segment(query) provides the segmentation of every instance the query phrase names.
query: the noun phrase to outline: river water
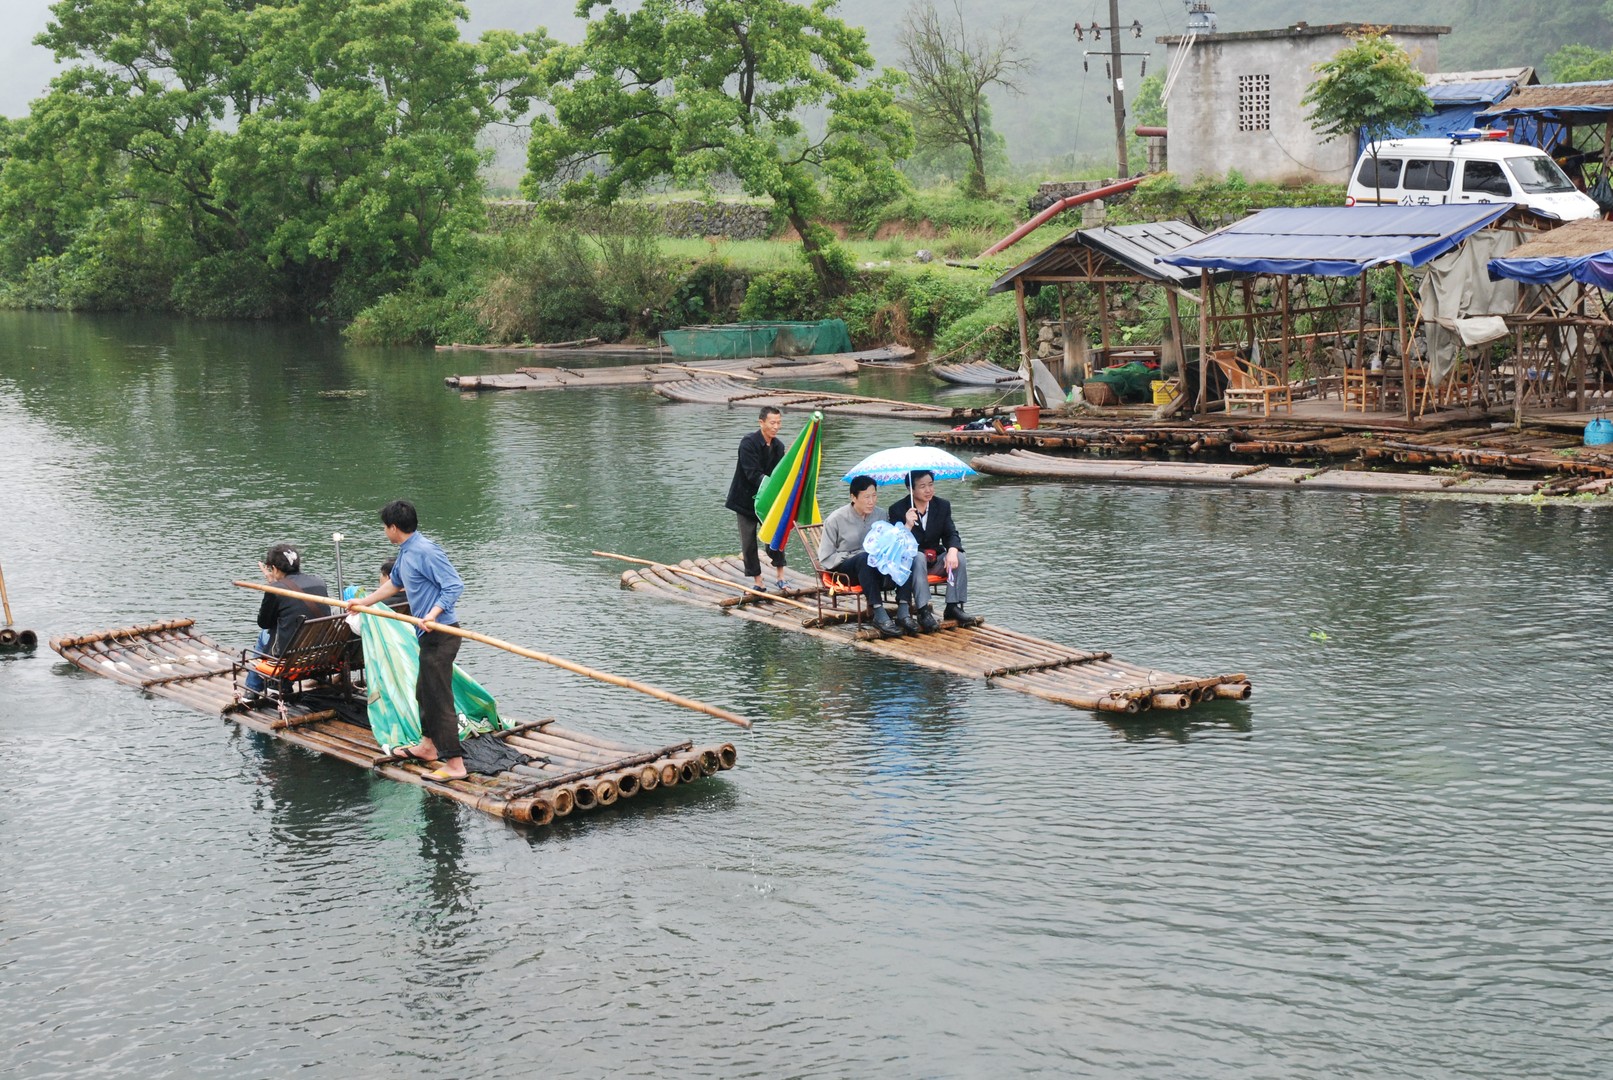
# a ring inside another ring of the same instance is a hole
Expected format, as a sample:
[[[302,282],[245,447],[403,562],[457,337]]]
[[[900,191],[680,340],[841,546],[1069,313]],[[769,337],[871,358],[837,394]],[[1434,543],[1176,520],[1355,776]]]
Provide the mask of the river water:
[[[618,589],[619,565],[589,555],[597,547],[665,560],[735,550],[733,519],[721,506],[746,411],[670,404],[643,390],[457,395],[441,377],[515,366],[474,354],[348,349],[322,330],[0,312],[0,557],[16,621],[44,638],[185,615],[226,644],[249,639],[257,596],[229,587],[279,538],[304,543],[311,569],[332,576],[330,533],[343,531],[348,580],[369,575],[388,551],[374,509],[408,496],[466,577],[465,624],[751,715],[754,733],[469,643],[460,658],[518,719],[558,715],[574,726],[644,744],[735,738],[741,762],[730,774],[538,829],[520,828],[73,670],[47,649],[0,665],[0,1071],[11,1076],[327,1077],[681,1073],[700,1076],[1606,1077],[1613,1034],[1609,690],[1610,518],[1599,510],[1358,496],[971,481],[947,486],[972,558],[975,610],[1025,631],[1181,672],[1248,671],[1255,698],[1128,724]],[[910,434],[890,421],[828,421],[824,474]],[[919,390],[889,375],[865,384],[886,395]]]

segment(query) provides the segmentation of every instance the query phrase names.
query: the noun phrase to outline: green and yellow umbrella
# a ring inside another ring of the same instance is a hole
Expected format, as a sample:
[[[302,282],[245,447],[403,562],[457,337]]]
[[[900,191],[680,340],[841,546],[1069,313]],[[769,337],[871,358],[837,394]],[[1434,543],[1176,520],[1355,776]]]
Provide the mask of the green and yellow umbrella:
[[[759,521],[758,536],[765,545],[777,551],[783,551],[796,524],[818,525],[822,520],[816,497],[816,488],[821,456],[821,412],[814,412],[809,422],[800,433],[780,464],[761,486],[755,499],[755,509]]]

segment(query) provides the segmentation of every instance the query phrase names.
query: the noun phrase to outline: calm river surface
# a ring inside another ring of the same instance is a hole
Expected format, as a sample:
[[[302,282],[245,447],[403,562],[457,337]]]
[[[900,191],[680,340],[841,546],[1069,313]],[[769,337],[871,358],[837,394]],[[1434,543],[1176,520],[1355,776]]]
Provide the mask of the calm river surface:
[[[0,558],[17,622],[47,637],[186,615],[226,644],[248,640],[258,598],[230,586],[278,539],[305,543],[311,569],[333,576],[330,533],[341,530],[350,581],[388,553],[374,510],[405,495],[466,576],[466,625],[724,705],[757,720],[754,733],[468,643],[460,658],[518,719],[559,714],[575,726],[650,744],[738,736],[740,768],[708,782],[528,831],[73,670],[48,651],[0,662],[0,1073],[10,1076],[333,1077],[575,1074],[858,1077],[1608,1077],[1613,1059],[1613,848],[1609,515],[1594,510],[1303,494],[974,481],[947,486],[971,554],[976,610],[1022,630],[1182,672],[1249,671],[1256,697],[1193,711],[1193,723],[1110,724],[1087,713],[626,592],[593,547],[664,559],[736,550],[732,517],[720,507],[748,412],[669,404],[642,390],[456,395],[441,377],[516,365],[474,354],[347,349],[319,330],[0,312]],[[829,420],[824,473],[910,436],[900,423]],[[880,394],[910,389],[889,375],[864,384]]]

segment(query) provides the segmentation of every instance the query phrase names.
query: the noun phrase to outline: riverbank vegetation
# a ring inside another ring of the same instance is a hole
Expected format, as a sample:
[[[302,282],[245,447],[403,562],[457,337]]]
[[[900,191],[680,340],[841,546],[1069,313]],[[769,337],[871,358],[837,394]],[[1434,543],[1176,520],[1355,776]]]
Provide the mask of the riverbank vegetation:
[[[73,310],[155,310],[209,318],[311,318],[342,325],[353,342],[410,343],[652,339],[664,327],[741,318],[845,318],[859,344],[886,339],[1011,358],[1015,321],[1011,297],[986,293],[997,273],[1078,225],[1070,213],[991,260],[978,254],[1025,218],[1037,178],[1013,173],[991,128],[983,88],[1015,71],[1013,44],[994,38],[998,68],[977,70],[954,105],[969,122],[949,143],[923,109],[922,85],[876,67],[863,34],[818,6],[779,0],[647,0],[629,10],[590,0],[583,42],[559,46],[542,30],[460,39],[466,9],[454,0],[62,0],[40,42],[66,66],[26,119],[0,122],[0,304]],[[1265,204],[1338,202],[1337,187],[1280,190],[1231,178],[1187,184],[1161,174],[1109,208],[1112,221],[1181,217],[1209,228]],[[718,190],[775,208],[771,239],[666,238],[655,205],[674,192],[715,199]],[[488,132],[531,126],[523,190],[540,204],[532,222],[491,232],[485,211]],[[963,22],[938,21],[931,0],[916,0],[913,25],[962,35]]]

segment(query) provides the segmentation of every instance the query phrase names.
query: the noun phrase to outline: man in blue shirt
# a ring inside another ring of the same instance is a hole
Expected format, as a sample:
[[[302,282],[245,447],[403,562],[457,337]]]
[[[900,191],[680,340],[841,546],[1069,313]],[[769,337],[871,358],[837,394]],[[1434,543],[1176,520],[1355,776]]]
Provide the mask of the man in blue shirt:
[[[439,782],[468,776],[458,735],[458,719],[452,692],[452,673],[461,638],[441,631],[440,627],[458,625],[454,607],[464,588],[460,577],[438,545],[418,532],[417,512],[411,503],[399,499],[382,508],[379,514],[388,540],[399,548],[388,580],[366,597],[347,602],[350,609],[367,606],[406,591],[412,612],[423,622],[417,630],[420,652],[416,693],[423,739],[416,745],[396,748],[393,756],[439,764],[437,769],[424,775]]]

